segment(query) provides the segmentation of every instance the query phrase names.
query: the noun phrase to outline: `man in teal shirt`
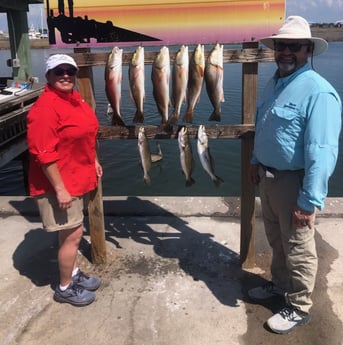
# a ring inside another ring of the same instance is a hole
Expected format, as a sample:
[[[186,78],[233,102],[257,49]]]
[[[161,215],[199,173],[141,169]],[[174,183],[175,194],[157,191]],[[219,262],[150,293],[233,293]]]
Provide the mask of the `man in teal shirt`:
[[[312,305],[311,295],[314,287],[317,270],[317,256],[314,237],[315,208],[322,209],[328,189],[328,181],[334,170],[337,161],[342,109],[340,97],[332,86],[322,77],[310,68],[307,58],[323,53],[327,48],[327,42],[320,38],[312,37],[309,25],[301,16],[290,16],[279,30],[277,34],[260,40],[263,44],[274,50],[274,56],[278,69],[267,85],[256,113],[254,149],[250,173],[252,182],[259,185],[264,224],[267,238],[272,248],[273,256],[271,266],[272,281],[263,286],[249,290],[248,294],[252,299],[263,300],[279,295],[285,296],[286,306],[266,322],[271,330],[278,333],[288,333],[298,325],[304,324],[310,321],[309,311]]]

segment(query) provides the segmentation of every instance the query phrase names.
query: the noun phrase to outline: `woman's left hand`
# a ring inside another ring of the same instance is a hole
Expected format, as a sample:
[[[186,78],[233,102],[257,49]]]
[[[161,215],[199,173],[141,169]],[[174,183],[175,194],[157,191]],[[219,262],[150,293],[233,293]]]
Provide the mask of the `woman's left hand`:
[[[96,158],[95,162],[95,166],[96,172],[97,177],[102,177],[103,173],[102,167]]]

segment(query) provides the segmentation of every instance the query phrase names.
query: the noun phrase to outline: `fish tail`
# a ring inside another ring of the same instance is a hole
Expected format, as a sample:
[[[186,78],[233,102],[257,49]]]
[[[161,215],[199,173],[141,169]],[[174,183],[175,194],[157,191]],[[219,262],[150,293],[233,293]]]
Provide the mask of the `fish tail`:
[[[179,114],[177,112],[173,112],[171,116],[170,116],[168,120],[168,124],[175,125],[179,124],[178,123]]]
[[[125,127],[126,126],[120,115],[113,115],[112,121],[112,125],[115,126],[121,126]]]
[[[145,175],[147,176],[144,176],[144,183],[149,186],[151,184],[151,180],[149,175]]]
[[[144,121],[144,113],[142,111],[138,110],[137,109],[134,117],[133,120],[134,123],[143,123]]]
[[[215,186],[218,187],[223,183],[224,183],[224,180],[219,177],[215,175],[213,179],[212,180]]]
[[[195,182],[195,180],[191,177],[187,180],[186,181],[186,185],[185,183],[186,187],[188,187],[192,186]]]
[[[221,120],[221,115],[220,111],[216,110],[214,110],[208,120],[209,121],[215,121],[220,122]]]
[[[183,117],[183,121],[188,123],[192,123],[193,121],[193,110],[187,110]]]

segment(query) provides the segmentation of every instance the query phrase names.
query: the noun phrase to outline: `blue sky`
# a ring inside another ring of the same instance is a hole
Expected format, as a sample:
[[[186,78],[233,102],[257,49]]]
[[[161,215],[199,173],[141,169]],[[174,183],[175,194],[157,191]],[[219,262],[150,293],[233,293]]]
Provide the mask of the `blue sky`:
[[[311,22],[333,22],[343,19],[343,0],[286,0],[286,16],[291,15],[298,15],[302,16]],[[33,25],[36,29],[41,27],[41,13],[45,15],[43,5],[30,5],[30,11],[28,17],[29,26]],[[5,14],[0,14],[0,30],[7,31],[7,23]]]

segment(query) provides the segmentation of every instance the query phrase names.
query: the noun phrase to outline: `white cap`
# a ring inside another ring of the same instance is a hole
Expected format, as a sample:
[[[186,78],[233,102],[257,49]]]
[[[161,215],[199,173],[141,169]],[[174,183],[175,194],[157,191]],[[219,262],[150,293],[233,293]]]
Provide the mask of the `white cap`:
[[[306,39],[310,41],[314,44],[314,48],[313,55],[318,55],[322,53],[327,49],[328,45],[327,41],[321,38],[317,37],[312,37],[310,27],[307,21],[303,18],[299,16],[289,16],[286,20],[283,26],[279,29],[277,34],[261,39],[261,43],[271,49],[274,49],[274,40],[279,39],[288,39],[295,40]]]
[[[65,54],[54,54],[56,55],[52,55],[47,59],[46,64],[46,72],[62,64],[68,64],[74,67],[78,70],[79,69],[74,59],[71,57]]]

